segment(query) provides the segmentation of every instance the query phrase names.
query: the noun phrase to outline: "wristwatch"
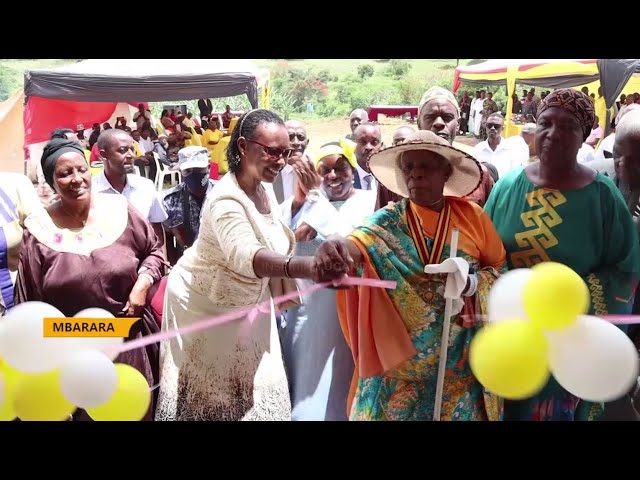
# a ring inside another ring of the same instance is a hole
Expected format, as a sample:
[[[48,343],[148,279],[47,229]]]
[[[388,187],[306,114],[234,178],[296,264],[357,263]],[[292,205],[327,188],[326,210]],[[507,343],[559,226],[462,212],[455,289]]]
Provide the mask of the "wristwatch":
[[[313,190],[309,190],[308,195],[307,193],[306,200],[307,200],[311,203],[313,203],[319,200],[322,195],[321,191],[317,189],[311,189]]]

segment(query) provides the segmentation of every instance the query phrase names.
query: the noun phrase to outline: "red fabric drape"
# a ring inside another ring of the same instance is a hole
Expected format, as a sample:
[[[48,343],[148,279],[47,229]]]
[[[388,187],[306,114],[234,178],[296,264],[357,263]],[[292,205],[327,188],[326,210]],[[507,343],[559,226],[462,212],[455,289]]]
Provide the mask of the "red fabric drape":
[[[82,124],[89,130],[93,123],[102,123],[108,120],[116,109],[117,103],[91,102],[81,102],[51,99],[39,97],[29,97],[24,109],[25,146],[48,140],[52,131],[56,128],[68,128],[75,129],[78,124]],[[148,104],[144,102],[129,103],[136,107],[141,103],[148,109]]]

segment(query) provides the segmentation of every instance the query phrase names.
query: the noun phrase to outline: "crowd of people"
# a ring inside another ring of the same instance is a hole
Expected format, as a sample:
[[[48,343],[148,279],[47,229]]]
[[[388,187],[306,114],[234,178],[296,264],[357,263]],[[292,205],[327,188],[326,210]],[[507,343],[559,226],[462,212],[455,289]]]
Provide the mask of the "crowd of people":
[[[264,303],[270,305],[258,314],[126,353],[116,359],[140,370],[151,385],[159,385],[145,420],[433,420],[444,315],[446,274],[437,268],[450,256],[452,231],[457,230],[461,282],[454,296],[440,418],[444,420],[605,420],[610,406],[586,402],[570,394],[552,378],[541,392],[526,401],[507,401],[486,390],[473,375],[468,361],[470,343],[482,326],[492,285],[507,270],[555,260],[571,267],[584,279],[591,293],[590,314],[628,314],[640,309],[635,292],[640,272],[638,225],[640,189],[640,107],[627,102],[615,118],[615,133],[603,139],[595,100],[587,93],[565,87],[537,95],[532,88],[513,107],[528,118],[520,136],[503,138],[504,117],[489,93],[480,90],[472,101],[466,92],[458,99],[447,89],[432,86],[420,99],[416,128],[408,124],[394,130],[392,145],[384,145],[381,124],[370,122],[364,109],[351,112],[348,133],[311,152],[305,123],[295,120],[283,121],[274,111],[251,109],[233,122],[230,106],[219,120],[207,98],[198,102],[200,116],[165,110],[156,125],[143,104],[134,116],[135,130],[119,119],[115,126],[95,124],[87,140],[83,128],[55,130],[40,159],[43,175],[54,196],[43,206],[29,180],[17,174],[0,174],[2,312],[23,301],[44,301],[70,316],[87,307],[101,307],[117,316],[139,316],[128,340]],[[340,285],[345,275],[396,281],[395,290]],[[157,172],[165,166],[180,173],[178,184],[159,194]],[[226,163],[212,171],[212,147],[227,135]],[[336,286],[281,302],[282,295],[307,291],[314,283],[330,281]],[[469,130],[481,141],[472,148],[455,138]],[[587,144],[595,152],[586,160],[580,153]],[[73,420],[90,419],[78,409]],[[426,264],[439,273],[424,273]]]

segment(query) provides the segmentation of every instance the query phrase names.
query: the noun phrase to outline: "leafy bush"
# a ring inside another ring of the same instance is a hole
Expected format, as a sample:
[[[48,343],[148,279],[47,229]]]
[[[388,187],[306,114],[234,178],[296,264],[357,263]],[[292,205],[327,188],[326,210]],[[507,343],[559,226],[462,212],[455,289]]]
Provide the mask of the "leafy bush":
[[[290,115],[295,112],[295,99],[291,94],[281,88],[272,88],[271,95],[271,109],[279,115],[286,121],[288,120]]]
[[[406,60],[394,59],[389,61],[386,71],[386,74],[395,78],[399,79],[408,74],[411,69],[411,64]]]
[[[358,76],[363,80],[373,76],[374,74],[374,67],[371,65],[367,64],[363,64],[363,65],[358,66],[357,73],[358,71]]]
[[[413,76],[414,77],[408,77],[396,83],[400,99],[399,103],[405,105],[417,105],[426,89],[424,82],[417,77]]]

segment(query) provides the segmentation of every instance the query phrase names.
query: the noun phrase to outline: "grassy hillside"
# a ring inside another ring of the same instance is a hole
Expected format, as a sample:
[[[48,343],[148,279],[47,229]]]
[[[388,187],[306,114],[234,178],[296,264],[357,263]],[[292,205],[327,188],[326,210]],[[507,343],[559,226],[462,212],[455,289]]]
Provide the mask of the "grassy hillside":
[[[23,76],[25,71],[33,69],[56,67],[75,62],[77,60],[59,59],[31,59],[27,60],[19,59],[0,59],[0,101],[4,101],[16,91],[22,89],[24,84]]]
[[[332,118],[345,116],[355,108],[367,108],[373,104],[405,104],[416,105],[426,89],[435,85],[451,88],[453,83],[453,73],[457,63],[465,66],[470,60],[440,59],[327,59],[275,60],[253,60],[258,65],[269,67],[272,81],[271,108],[286,118],[294,115],[298,118],[308,115]]]
[[[387,63],[374,59],[305,59],[303,60],[288,60],[289,64],[295,68],[305,69],[309,68],[319,70],[328,69],[334,74],[338,75],[350,73],[356,73],[359,66],[364,65],[373,65],[377,73],[382,73]],[[408,60],[412,65],[412,73],[419,74],[428,74],[439,68],[448,68],[453,69],[456,65],[456,59],[413,59]],[[257,65],[271,67],[281,60],[261,60],[257,59],[253,60]],[[466,60],[460,60],[461,65],[468,61]]]

